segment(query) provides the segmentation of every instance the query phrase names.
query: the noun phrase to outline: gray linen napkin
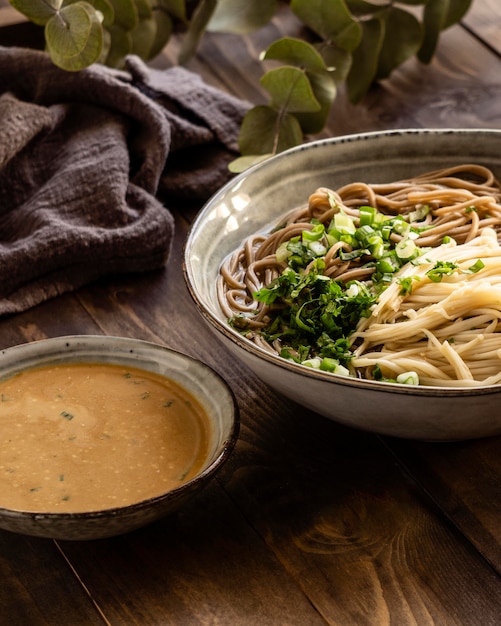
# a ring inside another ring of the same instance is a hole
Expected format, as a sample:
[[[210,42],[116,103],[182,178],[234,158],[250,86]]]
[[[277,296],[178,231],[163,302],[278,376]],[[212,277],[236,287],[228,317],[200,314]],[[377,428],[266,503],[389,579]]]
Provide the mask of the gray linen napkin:
[[[125,71],[120,71],[96,65],[77,73],[64,72],[53,65],[45,53],[33,50],[0,47],[0,315],[22,311],[59,294],[72,290],[108,274],[144,271],[161,267],[168,261],[174,226],[172,215],[160,200],[176,197],[205,200],[229,178],[227,163],[236,156],[238,128],[249,105],[206,84],[196,75],[180,67],[165,70],[151,70],[137,57],[128,57]]]

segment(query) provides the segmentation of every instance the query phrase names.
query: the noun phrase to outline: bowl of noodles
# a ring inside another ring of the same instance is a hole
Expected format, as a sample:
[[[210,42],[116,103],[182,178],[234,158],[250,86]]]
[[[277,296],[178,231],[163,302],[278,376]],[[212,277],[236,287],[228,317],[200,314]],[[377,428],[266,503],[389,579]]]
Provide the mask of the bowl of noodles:
[[[501,216],[501,131],[481,129],[409,129],[351,135],[311,142],[279,154],[235,177],[206,203],[192,225],[185,245],[184,274],[189,291],[202,317],[234,356],[243,361],[265,384],[300,405],[350,427],[397,437],[431,440],[457,440],[501,434]]]

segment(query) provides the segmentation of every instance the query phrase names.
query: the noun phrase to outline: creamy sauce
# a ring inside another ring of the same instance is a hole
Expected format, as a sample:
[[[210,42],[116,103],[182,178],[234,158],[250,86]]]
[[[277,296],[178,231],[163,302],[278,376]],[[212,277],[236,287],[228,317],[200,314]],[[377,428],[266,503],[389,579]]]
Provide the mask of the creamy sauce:
[[[70,512],[100,510],[134,503],[163,493],[182,484],[195,475],[206,458],[210,433],[208,419],[203,409],[192,395],[173,381],[147,371],[107,364],[74,364],[39,368],[26,371],[0,383],[0,506],[17,510],[47,512]]]

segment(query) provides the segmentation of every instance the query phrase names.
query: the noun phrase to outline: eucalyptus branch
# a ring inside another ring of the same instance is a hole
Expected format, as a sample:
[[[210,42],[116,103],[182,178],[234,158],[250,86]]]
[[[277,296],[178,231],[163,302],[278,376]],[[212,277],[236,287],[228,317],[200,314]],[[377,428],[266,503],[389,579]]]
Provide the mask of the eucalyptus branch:
[[[429,63],[433,57],[442,31],[461,20],[470,7],[472,0],[303,0],[289,0],[288,7],[307,29],[307,39],[282,38],[272,43],[262,56],[263,61],[274,65],[261,77],[261,83],[270,96],[268,104],[257,105],[249,111],[242,124],[239,140],[241,156],[231,166],[232,171],[239,171],[254,162],[298,144],[307,136],[322,132],[336,96],[338,86],[344,83],[350,100],[356,104],[364,97],[373,83],[389,77],[393,71],[413,55],[423,63]],[[183,30],[179,62],[185,64],[194,54],[206,31],[247,34],[267,25],[278,10],[279,0],[124,0],[9,0],[11,5],[36,24],[43,26],[47,50],[55,64],[68,71],[77,71],[97,62],[120,68],[128,54],[137,54],[147,61],[155,56],[165,47],[176,30]]]

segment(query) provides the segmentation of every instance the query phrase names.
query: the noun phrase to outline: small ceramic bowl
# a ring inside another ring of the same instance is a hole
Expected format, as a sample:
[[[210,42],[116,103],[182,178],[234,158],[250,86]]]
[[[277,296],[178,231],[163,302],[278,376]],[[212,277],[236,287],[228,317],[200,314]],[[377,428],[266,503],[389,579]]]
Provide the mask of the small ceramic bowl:
[[[449,440],[488,436],[501,433],[501,386],[469,388],[447,388],[416,386],[356,379],[307,368],[261,349],[230,327],[218,303],[216,292],[216,281],[223,260],[240,246],[245,239],[256,232],[266,232],[293,208],[305,205],[310,194],[320,186],[335,188],[359,180],[374,183],[392,182],[451,165],[475,162],[490,167],[501,180],[501,130],[426,130],[422,129],[379,132],[340,137],[309,143],[279,154],[236,177],[211,198],[194,221],[185,246],[184,273],[190,293],[202,317],[223,343],[268,385],[287,397],[327,417],[350,426],[383,434],[414,439]]]
[[[228,458],[237,440],[239,428],[239,413],[233,392],[222,378],[212,369],[198,360],[160,345],[134,339],[105,336],[67,336],[38,341],[17,346],[3,350],[0,357],[0,381],[29,369],[43,366],[76,363],[113,364],[152,372],[175,382],[197,400],[208,417],[210,427],[208,452],[201,468],[194,477],[169,491],[133,504],[100,510],[71,513],[61,512],[25,512],[1,507],[1,493],[0,498],[0,528],[22,534],[64,540],[85,540],[102,538],[125,533],[146,525],[174,511],[190,497],[207,484]]]

